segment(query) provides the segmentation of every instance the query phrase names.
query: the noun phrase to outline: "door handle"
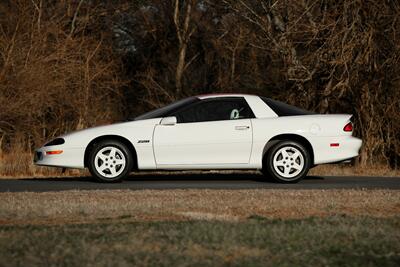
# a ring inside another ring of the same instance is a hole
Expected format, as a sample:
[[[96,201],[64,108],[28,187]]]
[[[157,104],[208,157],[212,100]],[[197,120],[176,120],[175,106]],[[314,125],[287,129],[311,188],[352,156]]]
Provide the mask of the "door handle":
[[[246,130],[250,129],[250,126],[235,126],[235,130]]]

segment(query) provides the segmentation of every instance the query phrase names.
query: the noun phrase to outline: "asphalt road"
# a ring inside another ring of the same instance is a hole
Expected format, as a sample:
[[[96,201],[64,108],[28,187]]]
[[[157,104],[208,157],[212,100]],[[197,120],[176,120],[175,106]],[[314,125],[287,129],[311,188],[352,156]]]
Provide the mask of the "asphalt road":
[[[368,189],[387,189],[400,190],[400,177],[383,177],[327,176],[309,176],[297,184],[279,184],[268,182],[262,180],[263,176],[255,174],[231,174],[208,173],[204,174],[147,174],[135,175],[120,183],[106,184],[96,182],[89,177],[57,178],[36,179],[32,178],[10,179],[0,179],[0,192],[21,192],[25,191],[38,192],[72,190],[99,190],[122,189],[139,190],[150,189],[157,190],[180,189],[282,189],[359,189],[363,188]]]

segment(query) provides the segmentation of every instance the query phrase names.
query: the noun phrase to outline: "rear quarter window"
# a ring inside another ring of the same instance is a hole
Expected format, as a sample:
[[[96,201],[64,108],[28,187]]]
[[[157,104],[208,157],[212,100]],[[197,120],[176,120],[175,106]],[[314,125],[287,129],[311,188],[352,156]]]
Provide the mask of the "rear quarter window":
[[[260,98],[279,116],[292,116],[305,115],[309,115],[316,114],[316,113],[299,108],[279,101],[273,100],[269,98],[263,97]]]

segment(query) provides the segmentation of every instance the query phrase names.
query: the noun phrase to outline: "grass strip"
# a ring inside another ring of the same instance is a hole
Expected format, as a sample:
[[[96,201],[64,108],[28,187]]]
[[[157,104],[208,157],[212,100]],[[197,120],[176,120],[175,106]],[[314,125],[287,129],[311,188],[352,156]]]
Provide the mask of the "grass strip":
[[[270,219],[257,215],[251,215],[245,220],[238,222],[208,221],[196,220],[188,221],[138,222],[123,222],[119,219],[89,224],[51,225],[24,225],[0,226],[0,266],[159,266],[397,266],[400,262],[400,217],[383,218],[338,216],[333,216],[322,218],[313,217],[302,219]]]

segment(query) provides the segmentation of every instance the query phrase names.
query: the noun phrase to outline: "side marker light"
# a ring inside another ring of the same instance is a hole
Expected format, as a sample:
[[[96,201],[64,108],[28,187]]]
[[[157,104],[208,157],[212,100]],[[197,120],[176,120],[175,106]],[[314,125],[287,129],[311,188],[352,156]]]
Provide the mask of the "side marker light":
[[[46,151],[46,155],[54,155],[63,153],[63,150],[56,150],[52,151]]]

